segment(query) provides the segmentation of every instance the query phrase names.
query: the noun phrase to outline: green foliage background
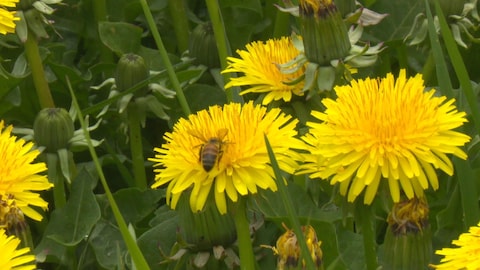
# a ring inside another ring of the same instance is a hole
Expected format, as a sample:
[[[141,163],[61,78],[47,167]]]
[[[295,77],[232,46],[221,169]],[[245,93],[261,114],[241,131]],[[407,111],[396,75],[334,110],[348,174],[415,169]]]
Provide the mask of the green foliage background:
[[[72,101],[67,84],[67,77],[84,114],[94,118],[106,105],[110,105],[98,128],[91,133],[92,138],[104,141],[96,149],[109,186],[113,191],[123,217],[133,228],[140,248],[151,269],[173,269],[174,264],[159,264],[166,259],[161,254],[169,254],[176,240],[177,214],[165,205],[165,189],[141,190],[134,187],[131,154],[124,128],[127,120],[116,109],[116,100],[107,98],[111,89],[106,86],[96,90],[91,89],[114,75],[117,61],[123,53],[135,53],[144,57],[150,70],[161,72],[150,79],[170,90],[172,86],[145,19],[140,3],[136,0],[105,0],[106,21],[97,21],[94,10],[95,0],[64,0],[53,15],[47,17],[55,22],[47,30],[49,37],[39,42],[47,79],[57,107],[70,108]],[[41,223],[30,222],[39,269],[132,269],[130,258],[89,153],[84,148],[75,150],[74,157],[78,172],[67,192],[66,206],[55,209],[51,192],[44,192],[43,197],[51,202],[49,211]],[[478,102],[478,90],[480,54],[479,45],[472,43],[468,49],[458,47],[461,58],[454,58],[446,48],[444,40],[440,38],[448,77],[451,81],[459,110],[469,112],[469,122],[464,129],[473,139],[466,149],[470,158],[466,161],[454,160],[456,174],[452,177],[439,173],[440,187],[436,192],[428,191],[434,250],[445,247],[462,232],[479,221],[478,211],[479,161],[478,132],[471,107],[464,93],[465,87],[456,72],[455,65],[464,64],[474,96],[474,103]],[[301,224],[312,224],[322,242],[325,269],[365,269],[362,234],[357,231],[352,216],[353,210],[327,181],[312,181],[301,175],[289,179],[288,190]],[[359,1],[376,12],[390,14],[380,24],[366,28],[362,39],[373,44],[384,42],[386,49],[380,54],[376,65],[355,74],[355,78],[377,77],[406,68],[409,74],[422,72],[432,49],[428,46],[407,46],[404,41],[417,13],[425,9],[424,1],[408,0],[401,1],[379,0]],[[227,100],[221,81],[220,69],[207,69],[184,60],[185,53],[177,39],[168,0],[150,0],[149,6],[190,107],[194,112],[215,104],[225,104]],[[28,63],[24,55],[24,48],[15,35],[1,36],[0,117],[16,127],[31,128],[37,114],[41,108],[36,95]],[[283,1],[263,0],[219,0],[219,5],[232,54],[238,49],[243,49],[248,42],[288,35],[299,28],[294,17],[280,14],[274,5]],[[277,238],[283,231],[280,223],[289,221],[278,193],[262,192],[249,200],[252,209],[264,216],[265,222],[256,235],[253,245],[262,256],[259,262],[261,269],[274,269],[276,260],[270,249],[260,249],[259,245],[274,245]],[[145,160],[154,155],[153,148],[163,144],[162,134],[171,129],[177,119],[184,116],[177,99],[156,95],[157,100],[165,106],[162,117],[147,112],[142,139],[148,185],[152,185],[154,178],[151,163]],[[386,198],[379,197],[372,206],[380,262],[387,215],[391,206]],[[298,117],[304,126],[309,117],[310,110],[321,108],[319,99],[297,99],[290,104],[273,104]],[[208,12],[204,1],[186,0],[189,31],[208,18]],[[439,73],[434,71],[426,79],[426,87],[435,87],[444,95],[448,94],[437,78]],[[461,181],[469,181],[471,189],[463,187]],[[255,95],[247,95],[245,99],[257,99]],[[473,213],[467,219],[464,213]],[[432,262],[439,262],[435,256]]]

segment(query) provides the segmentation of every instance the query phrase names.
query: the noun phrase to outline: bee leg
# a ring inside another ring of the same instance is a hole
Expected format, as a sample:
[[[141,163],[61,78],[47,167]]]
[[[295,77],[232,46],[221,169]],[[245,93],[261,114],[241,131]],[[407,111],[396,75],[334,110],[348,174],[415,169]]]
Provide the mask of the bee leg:
[[[217,164],[217,168],[219,168],[220,161],[223,155],[223,150],[220,150],[218,153]]]
[[[199,154],[199,162],[203,161],[202,160],[202,154],[204,146],[205,145],[201,145],[200,150],[198,156]]]

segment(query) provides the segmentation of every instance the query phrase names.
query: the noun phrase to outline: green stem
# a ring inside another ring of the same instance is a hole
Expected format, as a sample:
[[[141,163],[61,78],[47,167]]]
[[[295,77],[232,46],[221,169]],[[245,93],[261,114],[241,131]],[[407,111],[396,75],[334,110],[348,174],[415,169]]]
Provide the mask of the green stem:
[[[97,23],[94,25],[98,25],[99,22],[102,22],[107,21],[107,13],[106,0],[96,0],[92,1],[93,5],[93,9],[95,17],[95,19]],[[108,63],[112,63],[113,61],[113,55],[110,49],[103,44],[100,40],[99,35],[98,37],[99,43],[97,47],[100,48],[100,58],[102,62]],[[97,34],[98,36],[98,31]]]
[[[81,110],[72,88],[69,81],[67,76],[67,83],[70,93],[72,97],[73,104],[78,113],[78,118],[85,136],[90,153],[101,182],[113,213],[116,220],[123,239],[125,243],[133,261],[135,265],[136,269],[149,270],[150,268],[136,242],[133,238],[129,231],[125,221],[111,192],[108,185],[97,155],[95,150],[92,144],[91,138]]]
[[[35,34],[29,31],[28,37],[24,44],[26,57],[30,67],[32,74],[33,80],[41,108],[53,108],[55,107],[53,99],[50,90],[49,86],[46,79],[42,61],[39,51],[38,43]]]
[[[365,258],[367,270],[373,270],[377,269],[376,245],[375,240],[375,235],[373,227],[373,216],[371,211],[371,207],[360,202],[361,203],[356,203],[355,208],[355,218],[361,227],[361,231],[363,236],[364,249],[365,253]]]
[[[281,36],[286,36],[290,35],[290,14],[288,13],[277,10],[277,8],[273,7],[276,11],[275,21],[273,33],[273,37],[278,38],[283,37]],[[278,2],[282,2],[284,1],[280,1]]]
[[[480,218],[480,212],[478,206],[478,196],[477,187],[475,183],[474,179],[478,179],[475,174],[475,171],[471,167],[468,161],[461,160],[457,157],[453,157],[453,161],[455,168],[457,176],[460,193],[464,219],[465,228],[469,228],[471,226],[475,226]]]
[[[169,0],[168,5],[172,19],[173,28],[174,28],[178,48],[180,52],[184,52],[188,49],[189,37],[189,28],[188,19],[186,15],[187,14],[187,10],[185,6],[185,0]]]
[[[142,190],[147,189],[147,183],[144,162],[143,148],[142,144],[141,127],[138,110],[137,103],[131,102],[128,107],[127,112],[129,131],[129,137],[131,153],[132,160],[133,166],[133,176],[135,181],[135,185]]]
[[[48,180],[54,184],[53,193],[55,209],[58,209],[64,206],[66,203],[65,185],[64,181],[65,179],[62,173],[60,164],[59,163],[59,159],[57,155],[53,153],[47,153],[46,158],[48,170]]]
[[[159,51],[160,55],[167,70],[172,86],[176,92],[176,95],[185,116],[191,115],[191,111],[180,84],[166,50],[161,38],[150,10],[146,0],[140,0],[140,3],[147,21]]]
[[[301,252],[301,257],[306,263],[306,269],[317,269],[313,260],[305,239],[302,229],[294,208],[290,194],[287,189],[286,182],[284,179],[273,151],[266,135],[264,135],[264,138],[266,145],[271,164],[275,174],[276,182],[278,189],[288,216],[290,220],[292,229],[297,237]]]
[[[206,0],[207,7],[212,24],[219,55],[221,67],[222,70],[225,70],[227,66],[227,57],[231,55],[231,50],[228,43],[228,39],[224,26],[220,8],[218,4],[218,0]],[[237,87],[232,87],[226,90],[227,100],[230,102],[236,102],[243,103],[243,99],[240,95],[240,89]],[[231,75],[230,73],[223,73],[224,84],[230,81]]]
[[[235,213],[233,214],[235,225],[237,232],[237,238],[239,249],[239,254],[241,262],[240,270],[250,270],[255,269],[255,261],[253,249],[250,237],[249,221],[247,217],[246,201],[241,197],[235,205]]]
[[[424,82],[425,80],[425,85],[434,85],[435,83],[433,81],[435,73],[435,60],[433,55],[433,51],[430,51],[423,67],[422,71]]]

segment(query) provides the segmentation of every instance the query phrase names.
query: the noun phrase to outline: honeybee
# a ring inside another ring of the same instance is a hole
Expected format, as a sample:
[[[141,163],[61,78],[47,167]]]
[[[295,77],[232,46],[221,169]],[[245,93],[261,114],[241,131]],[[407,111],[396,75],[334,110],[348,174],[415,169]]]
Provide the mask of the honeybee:
[[[222,146],[227,142],[223,141],[223,140],[227,134],[228,130],[226,129],[220,129],[217,133],[217,137],[210,138],[201,146],[199,154],[199,160],[201,163],[203,168],[206,172],[210,172],[213,168],[220,160],[222,156],[223,152]]]

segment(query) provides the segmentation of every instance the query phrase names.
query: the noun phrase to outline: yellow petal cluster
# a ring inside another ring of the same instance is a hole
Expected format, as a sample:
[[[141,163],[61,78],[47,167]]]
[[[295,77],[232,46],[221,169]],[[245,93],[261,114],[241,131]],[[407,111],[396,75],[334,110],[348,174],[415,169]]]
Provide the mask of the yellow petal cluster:
[[[238,72],[243,74],[238,77],[232,79],[225,85],[225,89],[235,86],[247,87],[239,94],[256,93],[265,93],[263,100],[263,104],[268,104],[275,100],[283,100],[288,102],[292,99],[292,95],[303,96],[303,82],[299,83],[288,83],[304,74],[305,68],[300,68],[291,74],[284,73],[279,65],[284,64],[294,59],[300,53],[293,44],[291,37],[283,37],[279,39],[270,39],[265,42],[257,41],[246,45],[246,50],[236,50],[240,58],[228,57],[228,66],[222,73]]]
[[[291,148],[301,148],[304,144],[294,136],[298,135],[295,128],[298,121],[282,113],[280,109],[274,108],[269,111],[264,107],[249,102],[243,105],[236,103],[231,103],[224,106],[213,106],[189,116],[188,119],[181,119],[173,126],[173,132],[164,134],[165,145],[154,149],[157,153],[151,161],[155,162],[155,182],[152,189],[168,183],[167,194],[167,201],[174,209],[180,197],[184,191],[190,198],[190,205],[193,212],[201,211],[211,191],[213,192],[216,204],[221,214],[227,213],[226,196],[233,202],[237,202],[239,195],[244,196],[257,193],[259,188],[277,191],[273,170],[270,164],[264,137],[266,135],[279,163],[280,169],[292,174],[297,168],[297,161],[302,157]],[[213,138],[221,139],[222,142],[217,152],[215,163],[210,171],[206,171],[202,165],[201,153],[208,141]]]
[[[434,89],[425,91],[424,83],[420,74],[407,79],[406,70],[401,70],[397,80],[391,73],[381,79],[354,80],[348,85],[335,87],[336,99],[324,99],[325,112],[312,112],[313,116],[322,122],[308,122],[311,129],[304,139],[310,146],[302,172],[312,173],[312,177],[329,179],[331,184],[339,183],[341,195],[348,195],[348,201],[352,202],[364,191],[364,204],[371,204],[381,182],[388,183],[391,196],[394,202],[399,202],[402,193],[408,198],[423,197],[423,191],[429,187],[438,188],[438,181],[435,169],[440,169],[449,175],[453,175],[453,166],[448,154],[451,154],[465,160],[467,155],[460,147],[470,140],[469,136],[453,130],[466,122],[466,114],[457,110],[454,99],[448,100],[443,96],[437,96]]]
[[[0,34],[14,33],[15,31],[15,21],[16,21],[20,19],[19,17],[15,17],[16,12],[8,9],[6,8],[11,8],[15,7],[19,0],[0,0]]]
[[[452,244],[458,246],[454,248],[445,248],[436,251],[436,254],[445,256],[441,260],[439,265],[429,265],[436,269],[444,270],[455,269],[460,269],[473,270],[480,269],[480,223],[475,226],[470,227],[469,232],[460,235],[459,239],[452,241]]]
[[[46,176],[40,174],[47,170],[45,163],[41,162],[35,162],[36,157],[41,153],[37,150],[32,150],[33,143],[29,142],[27,143],[22,139],[17,140],[16,136],[11,136],[12,126],[5,127],[3,121],[0,121],[0,200],[4,200],[11,199],[15,200],[15,205],[27,216],[38,221],[42,220],[42,215],[32,208],[31,206],[39,207],[43,209],[47,209],[48,203],[42,199],[38,193],[31,191],[40,191],[49,189],[53,186],[48,180]]]
[[[0,269],[5,270],[31,270],[36,269],[35,264],[31,264],[35,261],[35,256],[27,253],[29,253],[29,248],[25,248],[17,249],[20,244],[20,240],[13,236],[7,236],[4,229],[0,229]]]

